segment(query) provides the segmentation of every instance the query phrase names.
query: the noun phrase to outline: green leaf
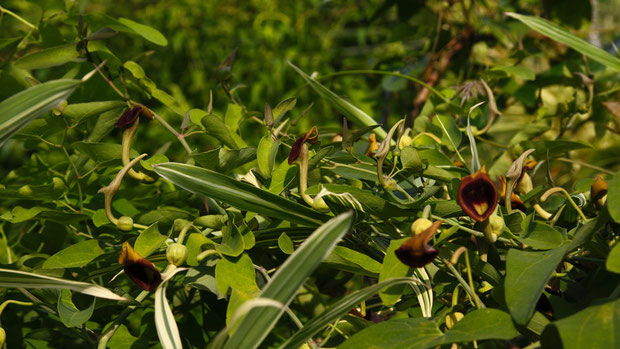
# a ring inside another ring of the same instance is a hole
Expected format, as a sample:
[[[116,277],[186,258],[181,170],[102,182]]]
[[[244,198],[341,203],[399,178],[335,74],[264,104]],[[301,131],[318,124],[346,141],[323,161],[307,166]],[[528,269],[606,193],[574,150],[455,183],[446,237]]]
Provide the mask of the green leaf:
[[[118,23],[122,24],[147,40],[161,46],[165,46],[169,43],[163,34],[157,30],[147,25],[141,24],[129,19],[120,17],[118,20]]]
[[[294,251],[294,247],[293,242],[288,235],[284,232],[279,236],[278,241],[278,246],[283,253],[291,255]]]
[[[244,253],[237,257],[223,256],[218,262],[215,269],[215,277],[218,289],[221,294],[226,295],[229,287],[235,289],[248,293],[252,292],[259,289],[256,282],[255,270],[251,259],[247,253]]]
[[[257,157],[257,161],[258,167],[262,175],[268,178],[271,177],[271,173],[273,168],[270,164],[270,159],[271,149],[274,143],[274,142],[270,135],[262,137],[260,141],[256,153]]]
[[[74,43],[48,48],[29,54],[18,59],[14,62],[14,66],[20,69],[24,69],[29,70],[47,68],[62,65],[71,62],[83,62],[85,59],[77,48],[77,44]],[[107,49],[102,41],[90,41],[87,43],[89,52],[107,51]]]
[[[620,223],[620,173],[617,173],[612,179],[608,181],[608,193],[606,203],[608,211],[610,216],[615,222]]]
[[[69,123],[72,128],[89,118],[111,110],[126,108],[126,103],[122,101],[101,101],[99,102],[78,103],[70,104],[63,108],[62,114]],[[119,117],[121,115],[119,111]]]
[[[122,153],[122,145],[115,143],[92,143],[79,141],[72,144],[71,146],[80,152],[87,155],[94,161],[99,164],[114,160],[121,159]],[[135,150],[130,150],[130,157],[133,158],[139,155]]]
[[[224,122],[230,132],[233,134],[237,133],[239,129],[239,124],[243,116],[243,112],[241,106],[234,104],[228,104],[228,106],[224,118]]]
[[[534,249],[546,250],[556,248],[562,244],[563,240],[562,234],[549,225],[538,222],[533,222],[527,227],[525,232],[520,236],[519,241]]]
[[[308,322],[298,331],[281,345],[280,348],[298,348],[307,340],[322,330],[331,323],[347,313],[361,302],[371,297],[379,291],[384,288],[400,284],[406,284],[414,282],[412,278],[397,278],[386,280],[354,292],[342,298],[332,305],[326,310]]]
[[[613,272],[617,274],[620,274],[620,243],[616,243],[616,244],[612,249],[609,254],[606,261],[606,269],[611,272]]]
[[[383,322],[373,325],[355,334],[337,348],[340,349],[361,348],[376,349],[387,349],[391,348],[406,349],[419,349],[430,348],[453,343],[469,342],[477,340],[496,339],[509,340],[519,335],[512,322],[509,315],[498,309],[476,309],[469,313],[444,334],[438,328],[436,322],[430,319],[422,318],[396,319]]]
[[[290,62],[287,63],[322,97],[326,99],[339,111],[352,121],[359,124],[361,126],[365,126],[369,127],[377,124],[376,120],[366,113],[339,96],[317,81],[306,74],[296,66]],[[384,128],[378,127],[373,130],[379,141],[385,138],[387,134]]]
[[[567,244],[556,249],[543,252],[536,252],[522,251],[515,249],[509,249],[506,262],[505,295],[506,302],[512,316],[516,323],[523,325],[527,324],[543,291],[545,286],[552,275],[557,266],[562,260],[567,250]]]
[[[401,161],[403,168],[409,170],[409,173],[417,173],[421,172],[424,168],[421,157],[418,152],[414,147],[409,146],[401,149]]]
[[[201,120],[202,125],[204,126],[207,133],[217,139],[225,145],[232,149],[240,148],[239,146],[233,138],[229,129],[224,122],[218,116],[214,115],[209,115],[203,111],[204,115]]]
[[[379,282],[389,279],[403,277],[412,275],[413,271],[410,267],[404,264],[396,257],[395,250],[399,248],[408,238],[402,238],[404,239],[392,240],[386,251],[379,275]],[[389,307],[394,305],[400,298],[404,290],[405,285],[401,285],[392,287],[379,292],[379,295],[384,305]]]
[[[528,16],[510,12],[506,12],[505,14],[522,22],[532,29],[554,40],[564,44],[572,48],[586,56],[616,71],[620,71],[620,59],[591,44],[580,38],[566,31],[562,28],[551,22],[541,18],[533,16]]]
[[[255,147],[249,147],[238,149],[229,150],[225,148],[222,147],[201,153],[192,153],[191,156],[199,166],[221,173],[227,173],[239,167],[256,159],[257,151]]]
[[[509,76],[513,76],[525,81],[535,80],[536,74],[530,69],[526,67],[522,66],[507,66],[503,67],[494,67],[489,70],[494,71],[500,71],[505,73]]]
[[[260,297],[274,300],[286,306],[291,302],[308,277],[331,252],[340,239],[350,230],[352,223],[352,213],[344,213],[330,220],[314,231],[280,267],[261,292]],[[283,309],[271,307],[255,307],[250,310],[240,322],[237,328],[225,344],[225,348],[257,348],[269,333],[284,311]]]
[[[282,101],[275,107],[273,108],[272,112],[275,122],[274,120],[274,125],[277,125],[281,119],[286,113],[294,108],[296,104],[297,98],[293,96]]]
[[[57,305],[58,314],[62,322],[68,327],[77,327],[82,325],[88,321],[92,315],[94,309],[95,303],[95,298],[89,307],[83,310],[80,310],[73,304],[71,292],[67,289],[63,289],[60,294]]]
[[[382,264],[375,260],[364,254],[348,248],[341,246],[336,246],[333,253],[346,260],[353,263],[358,265],[364,269],[372,273],[379,274],[382,269]]]
[[[459,148],[459,146],[462,140],[462,134],[453,117],[446,115],[436,115],[433,119],[433,124],[441,128],[443,132],[442,138],[442,143],[447,145],[452,151]]]
[[[315,226],[324,221],[326,217],[314,211],[307,207],[255,187],[249,184],[237,181],[229,177],[216,172],[185,164],[177,163],[167,163],[155,165],[155,172],[164,178],[181,187],[191,192],[222,201],[237,208],[304,225]]]
[[[103,287],[92,283],[79,282],[26,272],[4,269],[0,269],[0,287],[13,288],[34,288],[67,289],[73,290],[82,293],[97,297],[123,301],[128,300]]]
[[[43,264],[43,268],[47,269],[60,268],[72,268],[81,267],[89,263],[97,257],[104,253],[102,249],[101,249],[97,240],[92,239],[76,243],[58,252],[47,259]]]
[[[225,255],[235,257],[239,256],[244,250],[244,240],[238,228],[232,222],[232,218],[229,214],[229,225],[222,230],[222,239],[221,244],[216,247],[217,251]]]
[[[0,149],[8,139],[31,121],[43,114],[51,110],[71,95],[72,93],[82,82],[81,80],[63,79],[45,82],[29,88],[11,96],[0,103]]]
[[[620,329],[620,298],[614,301],[599,305],[592,305],[577,313],[562,319],[553,322],[546,326],[541,336],[541,343],[543,348],[553,348],[576,349],[584,348],[593,349],[619,348],[620,344],[620,337],[618,336]]]
[[[209,246],[213,248],[217,245],[213,241],[198,233],[193,233],[188,236],[186,243],[186,247],[188,248],[188,255],[186,263],[191,266],[198,266],[197,256],[204,250]]]
[[[154,252],[166,241],[167,237],[161,234],[158,229],[157,223],[150,226],[146,229],[140,233],[134,244],[135,251],[145,258],[150,255]]]

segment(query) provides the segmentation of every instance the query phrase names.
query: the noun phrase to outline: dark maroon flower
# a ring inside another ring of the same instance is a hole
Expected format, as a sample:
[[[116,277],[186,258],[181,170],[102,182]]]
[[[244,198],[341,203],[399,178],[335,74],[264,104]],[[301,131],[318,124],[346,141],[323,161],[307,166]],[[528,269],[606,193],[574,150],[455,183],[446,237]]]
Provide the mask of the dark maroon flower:
[[[417,234],[403,243],[395,252],[398,259],[404,264],[413,268],[420,268],[432,262],[438,254],[437,250],[429,246],[428,243],[441,225],[442,221],[435,221],[430,227],[419,234]]]
[[[290,152],[288,160],[288,164],[291,165],[299,156],[301,152],[303,146],[305,142],[313,144],[318,141],[318,131],[316,126],[314,126],[304,135],[298,139],[296,141],[293,145]]]
[[[119,264],[122,264],[126,275],[142,289],[148,291],[153,291],[162,281],[160,273],[152,263],[145,259],[138,253],[134,250],[128,242],[124,242],[121,253],[119,257]]]
[[[487,174],[484,166],[479,171],[471,175],[462,178],[458,191],[458,200],[459,204],[466,214],[475,220],[481,222],[487,219],[494,211],[498,202],[498,195],[496,187]]]
[[[142,105],[138,104],[129,109],[126,110],[117,121],[115,124],[116,127],[123,128],[127,128],[131,126],[139,116],[143,116],[151,120],[154,118],[152,113],[149,109]]]

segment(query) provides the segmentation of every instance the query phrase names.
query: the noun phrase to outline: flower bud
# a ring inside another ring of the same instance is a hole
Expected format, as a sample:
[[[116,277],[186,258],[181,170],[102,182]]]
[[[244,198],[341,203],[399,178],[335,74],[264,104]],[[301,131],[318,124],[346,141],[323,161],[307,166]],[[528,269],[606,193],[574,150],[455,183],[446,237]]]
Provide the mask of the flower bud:
[[[533,186],[531,178],[528,174],[524,172],[519,182],[516,187],[516,191],[521,194],[525,194],[530,192],[533,188]]]
[[[116,227],[121,230],[126,231],[131,231],[133,228],[133,220],[131,217],[125,216],[121,216],[118,220],[116,224]]]
[[[407,134],[404,134],[400,139],[399,141],[398,148],[401,150],[409,146],[413,143],[413,139]]]
[[[393,178],[385,176],[384,178],[384,182],[383,186],[385,190],[392,190],[390,191],[396,190],[397,186],[397,183]]]
[[[180,231],[190,222],[184,219],[179,218],[174,220],[174,224],[173,225],[174,231]]]
[[[188,250],[186,246],[179,243],[174,243],[169,245],[166,252],[166,257],[169,263],[176,266],[180,266],[184,264],[187,258]]]
[[[63,192],[66,188],[66,186],[64,182],[61,178],[57,177],[53,177],[52,181],[53,187],[53,191],[56,192]]]
[[[498,215],[495,214],[490,216],[484,224],[484,233],[485,237],[490,243],[494,243],[497,239],[502,233],[504,229],[504,219]]]
[[[21,196],[30,196],[34,193],[29,185],[24,185],[18,189],[18,194]]]
[[[0,327],[0,348],[2,348],[5,342],[6,338],[6,333],[4,329]]]
[[[221,229],[223,225],[222,221],[223,215],[206,215],[196,218],[193,223],[196,224],[194,225],[210,228],[216,230],[217,230]]]
[[[414,236],[419,234],[426,230],[427,229],[432,225],[431,221],[425,218],[419,218],[412,223],[411,227],[411,231]]]

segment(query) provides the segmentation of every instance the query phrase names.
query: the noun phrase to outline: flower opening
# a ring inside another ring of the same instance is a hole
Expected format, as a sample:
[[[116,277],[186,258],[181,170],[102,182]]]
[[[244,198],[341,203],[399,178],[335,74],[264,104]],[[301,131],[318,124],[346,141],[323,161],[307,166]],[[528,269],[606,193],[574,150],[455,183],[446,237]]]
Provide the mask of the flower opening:
[[[466,214],[475,220],[481,222],[487,219],[494,211],[497,205],[498,199],[498,195],[496,187],[487,174],[484,165],[479,171],[471,175],[462,178],[458,191],[458,200],[459,204]]]

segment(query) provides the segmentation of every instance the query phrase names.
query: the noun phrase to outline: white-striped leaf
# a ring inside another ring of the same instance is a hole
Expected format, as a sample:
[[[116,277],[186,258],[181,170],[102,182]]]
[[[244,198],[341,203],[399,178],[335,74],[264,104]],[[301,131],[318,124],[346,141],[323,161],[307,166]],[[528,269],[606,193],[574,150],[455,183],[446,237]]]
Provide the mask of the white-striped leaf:
[[[620,59],[578,37],[572,34],[555,24],[539,17],[522,15],[517,13],[507,12],[506,15],[522,22],[532,29],[554,40],[564,44],[572,48],[586,56],[616,71],[620,71]]]
[[[165,290],[165,283],[164,283],[155,291],[154,311],[154,317],[159,339],[163,349],[173,349],[182,348],[181,341],[177,325],[167,300]]]
[[[13,135],[35,118],[51,110],[68,97],[82,81],[71,79],[60,79],[47,82],[31,87],[12,96],[0,102],[0,148]]]
[[[126,301],[127,299],[118,295],[107,289],[99,285],[82,282],[68,280],[42,275],[27,272],[5,269],[0,269],[0,287],[13,288],[40,288],[67,289],[96,297],[122,301]]]
[[[351,211],[340,215],[328,221],[312,233],[306,240],[281,266],[261,292],[260,297],[271,299],[288,306],[306,280],[320,263],[332,252],[338,242],[351,228],[353,217]],[[271,307],[252,308],[244,318],[225,344],[224,348],[229,349],[237,348],[252,349],[257,348],[269,333],[283,313],[283,309]]]
[[[328,218],[305,206],[253,186],[217,172],[194,166],[180,163],[164,163],[153,166],[155,172],[162,177],[179,186],[191,192],[222,201],[239,209],[258,213],[270,217],[281,219],[308,226],[318,226]]]

